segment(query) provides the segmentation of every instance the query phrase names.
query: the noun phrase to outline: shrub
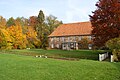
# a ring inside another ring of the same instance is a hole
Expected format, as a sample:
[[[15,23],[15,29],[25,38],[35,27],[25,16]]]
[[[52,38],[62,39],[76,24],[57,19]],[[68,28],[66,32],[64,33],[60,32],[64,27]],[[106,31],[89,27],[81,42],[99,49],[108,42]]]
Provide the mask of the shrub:
[[[80,45],[80,47],[78,48],[83,49],[88,49],[89,41],[87,38],[83,38],[83,39],[79,41]]]
[[[120,61],[120,38],[116,38],[109,40],[106,42],[106,46],[110,49],[112,50],[113,57],[115,61]]]

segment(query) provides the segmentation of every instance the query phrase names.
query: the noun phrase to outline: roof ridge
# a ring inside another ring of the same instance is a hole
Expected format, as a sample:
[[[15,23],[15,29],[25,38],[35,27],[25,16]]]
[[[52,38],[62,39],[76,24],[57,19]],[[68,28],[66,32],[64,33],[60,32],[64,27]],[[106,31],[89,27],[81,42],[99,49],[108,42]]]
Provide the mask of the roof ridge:
[[[84,23],[87,23],[91,21],[85,21],[83,22],[79,22],[67,23],[63,23],[63,25],[72,24]]]

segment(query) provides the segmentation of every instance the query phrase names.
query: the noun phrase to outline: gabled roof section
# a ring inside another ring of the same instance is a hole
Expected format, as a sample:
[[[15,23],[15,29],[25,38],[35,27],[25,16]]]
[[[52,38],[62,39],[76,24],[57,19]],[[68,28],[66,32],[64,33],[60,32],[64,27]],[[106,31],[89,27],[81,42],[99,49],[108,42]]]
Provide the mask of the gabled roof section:
[[[91,23],[89,22],[77,22],[79,23],[75,23],[63,24],[59,26],[55,29],[56,30],[52,32],[49,36],[50,37],[54,37],[57,36],[55,37],[60,36],[73,36],[77,35],[75,36],[80,35],[91,35],[92,27]]]

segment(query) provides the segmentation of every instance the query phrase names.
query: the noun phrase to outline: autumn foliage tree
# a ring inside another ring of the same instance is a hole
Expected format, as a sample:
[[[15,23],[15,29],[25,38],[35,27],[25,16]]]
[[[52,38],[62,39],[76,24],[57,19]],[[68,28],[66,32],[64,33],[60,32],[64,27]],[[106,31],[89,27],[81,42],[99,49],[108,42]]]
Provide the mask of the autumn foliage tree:
[[[29,19],[29,25],[33,27],[34,30],[36,30],[37,18],[36,16],[31,16]]]
[[[20,26],[12,26],[8,28],[7,27],[7,31],[8,31],[10,35],[12,40],[12,44],[14,49],[22,49],[26,48],[27,41],[26,37],[27,36],[23,34],[22,31],[22,27]]]
[[[26,34],[26,37],[28,41],[27,47],[32,48],[36,48],[40,45],[41,45],[40,41],[39,40],[37,37],[37,33],[32,26],[28,26]]]
[[[0,17],[0,49],[17,49],[34,48],[42,48],[46,49],[46,48],[48,45],[48,36],[57,26],[61,24],[61,21],[58,21],[56,17],[51,15],[47,17],[44,14],[42,10],[41,9],[38,15],[39,16],[32,16],[28,19],[23,17],[18,17],[15,19],[12,17],[7,20],[1,16]]]
[[[97,8],[93,13],[93,15],[90,15],[90,20],[93,28],[92,33],[94,36],[95,37],[93,41],[96,46],[100,47],[105,45],[105,42],[113,38],[118,37],[119,37],[120,33],[120,4],[119,0],[99,0],[96,4]]]
[[[6,27],[6,19],[1,16],[0,17],[0,28],[4,29],[3,28],[5,29]]]
[[[12,40],[7,30],[3,29],[0,29],[0,49],[12,49],[12,43],[11,45]]]

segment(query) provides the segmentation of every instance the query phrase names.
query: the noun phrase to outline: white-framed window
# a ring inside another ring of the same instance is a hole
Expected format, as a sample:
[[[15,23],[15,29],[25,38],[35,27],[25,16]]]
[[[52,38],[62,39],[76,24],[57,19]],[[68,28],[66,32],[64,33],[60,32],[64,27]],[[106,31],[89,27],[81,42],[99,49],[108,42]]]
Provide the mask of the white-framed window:
[[[54,48],[54,44],[51,44],[51,48]]]

